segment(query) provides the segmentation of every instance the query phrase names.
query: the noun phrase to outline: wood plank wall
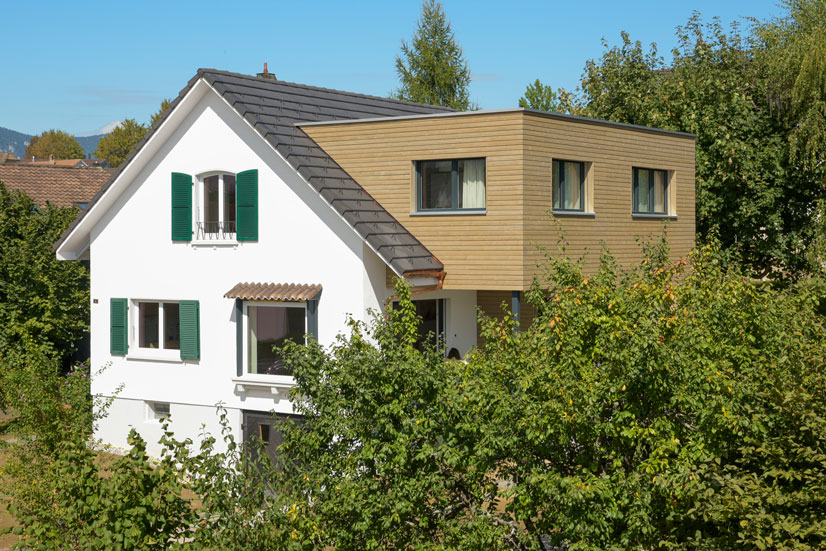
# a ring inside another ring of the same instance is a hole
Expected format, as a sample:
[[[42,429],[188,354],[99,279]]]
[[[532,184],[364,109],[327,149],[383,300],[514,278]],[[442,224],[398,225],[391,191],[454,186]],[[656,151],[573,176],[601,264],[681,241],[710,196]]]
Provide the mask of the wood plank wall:
[[[537,244],[555,252],[560,229],[566,233],[570,255],[579,256],[588,251],[588,269],[595,268],[603,242],[623,265],[638,262],[641,256],[636,237],[649,238],[662,232],[663,220],[638,219],[631,216],[631,190],[632,166],[672,170],[676,201],[672,201],[677,219],[668,221],[667,228],[673,259],[682,258],[694,244],[694,142],[693,138],[555,117],[523,111],[455,116],[308,126],[302,128],[340,165],[444,263],[447,274],[443,288],[506,291],[506,301],[510,300],[509,290],[527,290],[541,258]],[[415,209],[415,160],[486,157],[487,213],[483,215],[410,215]],[[554,158],[589,162],[595,216],[591,217],[551,216],[551,163]]]
[[[446,266],[447,276],[443,286],[447,289],[518,289],[524,280],[523,211],[522,187],[524,166],[522,148],[523,117],[520,112],[465,116],[303,127],[306,132],[358,182],[432,252]],[[487,176],[487,215],[438,215],[410,216],[415,209],[415,161],[422,160],[486,157]]]
[[[659,236],[665,222],[661,219],[632,217],[632,167],[654,168],[670,171],[673,196],[670,209],[677,219],[665,221],[672,260],[683,259],[694,245],[695,219],[694,140],[687,137],[591,123],[557,119],[527,112],[525,119],[524,241],[525,249],[525,289],[529,286],[538,261],[542,260],[537,244],[553,252],[558,250],[561,229],[568,244],[567,253],[575,258],[586,255],[586,270],[597,267],[602,246],[607,247],[621,265],[637,263],[641,258],[638,237],[644,240]],[[593,217],[579,217],[547,214],[551,207],[551,163],[554,158],[590,163],[590,180],[593,186]]]

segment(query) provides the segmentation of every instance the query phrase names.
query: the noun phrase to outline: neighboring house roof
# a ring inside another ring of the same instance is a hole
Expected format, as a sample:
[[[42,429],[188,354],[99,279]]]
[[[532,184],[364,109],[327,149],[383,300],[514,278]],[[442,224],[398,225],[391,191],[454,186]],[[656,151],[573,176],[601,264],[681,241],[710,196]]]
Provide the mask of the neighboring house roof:
[[[401,116],[453,111],[448,108],[413,103],[280,81],[273,78],[264,78],[210,69],[199,69],[197,73],[121,165],[112,181],[125,169],[193,86],[202,78],[237,112],[335,209],[397,274],[424,271],[442,271],[443,266],[428,249],[378,203],[326,153],[294,123],[299,122]],[[90,209],[86,209],[62,235],[55,248],[61,244]],[[111,182],[98,194],[103,194]]]
[[[17,161],[21,160],[12,153],[0,153],[0,164],[2,164],[6,162],[19,162]]]
[[[50,166],[73,167],[95,167],[108,168],[110,166],[106,160],[88,159],[82,158],[80,159],[46,160],[24,161],[26,160],[20,162],[24,164],[38,166]]]
[[[300,284],[286,283],[282,284],[270,283],[243,283],[237,284],[223,296],[226,298],[261,301],[283,301],[302,302],[315,299],[321,292],[323,287],[319,284]]]
[[[10,189],[25,191],[39,206],[44,206],[48,202],[56,206],[70,206],[74,204],[91,202],[94,196],[111,177],[111,172],[97,168],[81,168],[54,166],[48,165],[44,166],[16,163],[11,164],[0,164],[0,180]]]

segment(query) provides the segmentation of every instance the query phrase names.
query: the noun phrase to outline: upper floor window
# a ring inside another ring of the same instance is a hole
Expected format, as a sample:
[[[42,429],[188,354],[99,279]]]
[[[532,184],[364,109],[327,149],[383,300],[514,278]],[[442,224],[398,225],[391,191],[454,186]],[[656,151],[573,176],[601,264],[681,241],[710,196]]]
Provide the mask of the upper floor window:
[[[482,210],[486,209],[486,166],[485,159],[458,159],[456,160],[422,161],[416,162],[417,182],[417,211],[439,211]]]
[[[561,160],[553,160],[552,167],[552,205],[554,210],[579,211],[585,211],[585,163],[581,162]]]
[[[632,212],[636,214],[668,214],[668,176],[667,171],[642,168],[633,168]]]
[[[225,239],[234,240],[236,236],[236,176],[232,174],[214,174],[203,178],[201,188],[200,214],[198,222],[197,233],[197,239]]]

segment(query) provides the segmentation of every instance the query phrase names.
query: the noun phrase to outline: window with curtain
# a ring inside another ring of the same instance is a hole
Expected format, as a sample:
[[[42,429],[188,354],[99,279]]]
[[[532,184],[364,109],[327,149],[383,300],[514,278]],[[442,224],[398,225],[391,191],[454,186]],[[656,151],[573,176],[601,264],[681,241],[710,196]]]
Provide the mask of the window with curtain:
[[[641,168],[633,168],[632,212],[639,214],[668,214],[668,184],[667,171]]]
[[[585,163],[581,162],[561,160],[553,160],[552,165],[552,204],[554,210],[584,211],[585,203]]]
[[[247,308],[247,372],[253,374],[289,375],[280,353],[280,349],[288,340],[299,343],[304,343],[304,336],[306,332],[306,309],[304,304],[297,304],[277,303],[272,305],[250,304]]]
[[[416,163],[417,171],[417,192],[418,200],[417,211],[484,210],[486,207],[486,168],[485,159],[458,159],[456,160],[421,161]]]

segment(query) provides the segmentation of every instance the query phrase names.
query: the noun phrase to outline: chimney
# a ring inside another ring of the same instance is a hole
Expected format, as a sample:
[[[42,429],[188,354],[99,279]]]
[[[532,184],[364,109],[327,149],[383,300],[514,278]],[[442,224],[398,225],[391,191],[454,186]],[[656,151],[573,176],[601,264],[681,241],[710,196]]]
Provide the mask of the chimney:
[[[276,75],[273,73],[269,73],[268,71],[267,64],[265,61],[264,65],[264,69],[262,73],[257,73],[257,77],[265,79],[276,80]]]

